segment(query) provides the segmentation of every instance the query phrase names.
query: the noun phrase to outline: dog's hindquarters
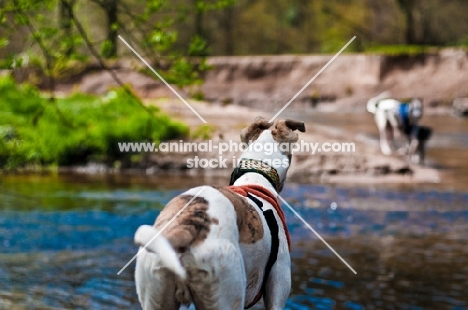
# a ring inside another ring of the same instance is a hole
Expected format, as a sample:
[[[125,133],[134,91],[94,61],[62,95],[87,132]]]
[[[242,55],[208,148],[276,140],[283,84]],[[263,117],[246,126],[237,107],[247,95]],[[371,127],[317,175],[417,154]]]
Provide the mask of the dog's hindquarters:
[[[398,130],[399,125],[395,115],[395,110],[399,108],[400,102],[394,99],[382,99],[375,103],[375,109],[373,112],[375,116],[375,121],[377,126],[379,130],[380,140],[380,144],[381,150],[384,155],[390,155],[396,148],[395,138],[395,134],[398,134]],[[368,108],[369,111],[369,105]]]
[[[137,231],[134,239],[136,244],[140,245],[135,272],[136,287],[139,299],[143,309],[179,309],[180,305],[190,303],[190,294],[184,282],[186,278],[186,271],[180,261],[179,256],[166,238],[154,227],[147,225],[141,225]]]
[[[167,239],[161,235],[159,231],[153,227],[148,225],[141,225],[135,234],[135,243],[143,247],[140,251],[144,251],[146,249],[152,252],[157,254],[160,258],[164,266],[168,268],[178,276],[181,280],[185,280],[186,276],[186,272],[179,259],[178,255]]]
[[[387,98],[389,98],[390,94],[390,93],[386,91],[387,92],[383,92],[377,96],[373,98],[369,99],[369,100],[367,103],[367,111],[373,114],[375,114],[378,108],[378,107],[380,100]]]
[[[140,226],[135,235],[135,243],[141,246],[137,260],[135,275],[138,296],[143,309],[162,309],[166,310],[179,309],[180,304],[188,304],[192,301],[187,283],[187,271],[181,260],[184,253],[189,252],[192,245],[202,240],[206,237],[211,221],[207,214],[208,204],[204,198],[193,195],[183,194],[172,199],[161,212],[153,226],[145,225]]]
[[[241,252],[238,245],[238,234],[235,211],[229,200],[212,187],[206,187],[201,195],[200,188],[194,188],[176,197],[167,204],[158,217],[154,226],[143,226],[139,228],[135,236],[135,242],[144,247],[156,235],[160,233],[138,257],[135,275],[139,299],[144,309],[179,309],[181,304],[188,304],[192,302],[200,309],[243,309],[245,288],[245,271]]]
[[[184,284],[179,280],[172,270],[166,268],[158,255],[154,253],[144,250],[137,258],[137,262],[135,270],[135,278],[137,294],[141,305],[144,310],[174,310],[179,309],[180,304],[190,304],[190,294]]]

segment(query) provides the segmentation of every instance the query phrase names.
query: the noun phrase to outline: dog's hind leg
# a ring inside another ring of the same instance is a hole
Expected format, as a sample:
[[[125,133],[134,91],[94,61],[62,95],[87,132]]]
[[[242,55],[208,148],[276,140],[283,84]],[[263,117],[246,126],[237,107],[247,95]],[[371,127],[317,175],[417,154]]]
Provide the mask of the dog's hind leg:
[[[226,309],[227,310],[239,310],[244,309],[246,282],[245,270],[242,255],[238,245],[228,240],[218,239],[204,242],[203,247],[191,249],[195,260],[194,268],[187,266],[188,277],[190,282],[189,286],[192,294],[193,301],[197,309],[210,310]]]
[[[381,150],[384,155],[391,155],[392,151],[392,144],[394,143],[393,130],[392,126],[389,123],[386,117],[385,111],[378,111],[375,115],[375,119],[377,126],[379,130],[380,140],[380,146]]]

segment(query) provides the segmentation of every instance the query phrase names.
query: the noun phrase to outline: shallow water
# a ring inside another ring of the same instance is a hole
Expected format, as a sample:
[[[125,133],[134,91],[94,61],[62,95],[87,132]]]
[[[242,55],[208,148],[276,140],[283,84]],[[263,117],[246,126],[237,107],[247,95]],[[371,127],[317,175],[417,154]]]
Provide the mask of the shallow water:
[[[288,184],[282,195],[357,272],[356,276],[314,235],[303,226],[289,211],[285,211],[292,237],[293,287],[286,309],[468,309],[468,247],[465,241],[468,234],[468,193],[442,190],[419,191],[412,189],[401,190],[379,187],[353,188],[349,187]],[[133,278],[134,263],[120,275],[116,274],[138,250],[131,240],[138,225],[152,223],[163,205],[183,188],[201,184],[225,184],[227,180],[188,178],[159,178],[110,176],[98,177],[60,176],[3,176],[0,194],[0,309],[139,309]]]

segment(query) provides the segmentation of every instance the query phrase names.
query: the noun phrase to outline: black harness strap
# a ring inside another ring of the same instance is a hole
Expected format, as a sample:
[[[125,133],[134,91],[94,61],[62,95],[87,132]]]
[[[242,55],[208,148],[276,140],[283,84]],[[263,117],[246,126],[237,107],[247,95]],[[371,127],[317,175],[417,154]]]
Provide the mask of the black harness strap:
[[[265,294],[266,288],[266,284],[272,268],[275,263],[277,259],[279,248],[279,239],[278,235],[279,233],[279,229],[277,221],[274,215],[273,210],[269,209],[270,210],[263,210],[263,203],[259,199],[255,197],[250,194],[247,194],[247,197],[255,203],[262,211],[271,233],[271,245],[270,254],[265,269],[261,291],[262,295]]]

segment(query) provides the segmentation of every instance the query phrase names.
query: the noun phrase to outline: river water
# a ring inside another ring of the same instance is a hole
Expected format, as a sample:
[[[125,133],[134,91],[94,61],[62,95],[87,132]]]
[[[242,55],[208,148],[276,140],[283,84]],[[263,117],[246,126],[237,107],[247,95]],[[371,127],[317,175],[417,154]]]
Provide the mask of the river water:
[[[286,309],[468,309],[468,247],[466,241],[468,234],[468,191],[445,189],[394,188],[381,186],[352,187],[328,185],[308,185],[288,184],[281,194],[357,272],[356,276],[313,234],[285,208],[285,212],[292,237],[292,265],[293,287]],[[134,264],[130,265],[120,276],[116,274],[138,251],[131,238],[139,225],[152,223],[163,205],[187,187],[203,184],[225,184],[229,181],[222,178],[117,176],[38,175],[32,176],[3,176],[0,191],[0,309],[139,309],[133,278]]]

